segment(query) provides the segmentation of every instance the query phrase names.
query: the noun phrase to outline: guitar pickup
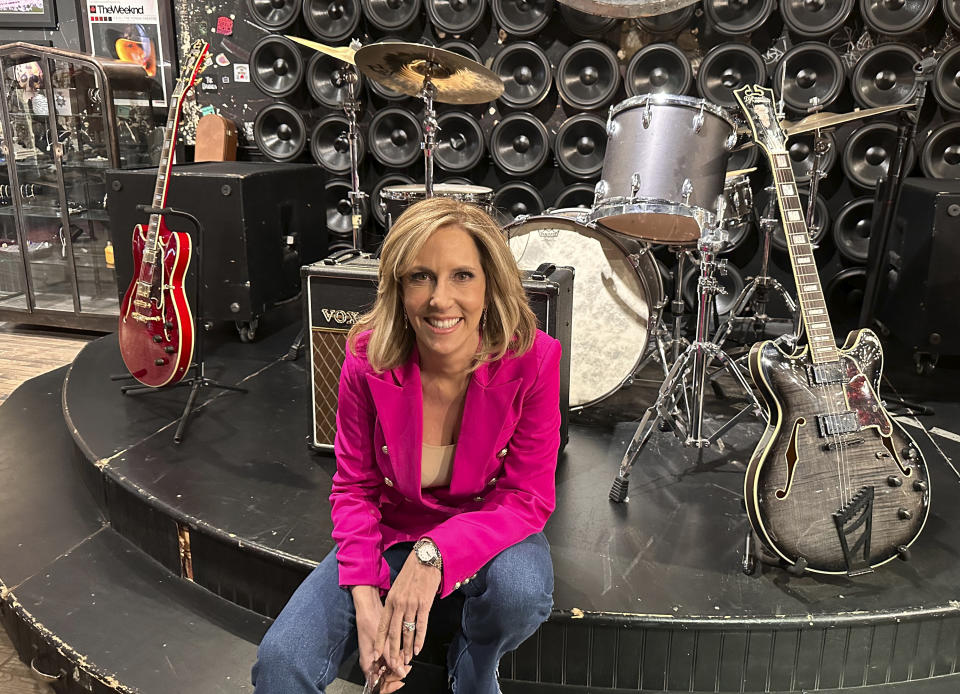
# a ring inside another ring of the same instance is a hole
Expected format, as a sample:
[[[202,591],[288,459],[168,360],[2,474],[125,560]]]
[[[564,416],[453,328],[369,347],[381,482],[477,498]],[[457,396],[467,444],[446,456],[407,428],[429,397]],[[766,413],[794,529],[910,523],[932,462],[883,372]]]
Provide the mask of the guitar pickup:
[[[839,441],[830,442],[823,445],[823,450],[828,451],[840,450],[858,445],[864,444],[866,440],[862,437],[854,437],[856,438],[842,439]]]
[[[852,411],[848,411],[842,413],[819,415],[816,418],[819,436],[822,438],[857,432],[859,429],[859,423],[856,413]]]
[[[817,364],[811,364],[807,366],[807,374],[809,386],[819,386],[842,383],[846,380],[843,366],[840,361],[835,361]]]

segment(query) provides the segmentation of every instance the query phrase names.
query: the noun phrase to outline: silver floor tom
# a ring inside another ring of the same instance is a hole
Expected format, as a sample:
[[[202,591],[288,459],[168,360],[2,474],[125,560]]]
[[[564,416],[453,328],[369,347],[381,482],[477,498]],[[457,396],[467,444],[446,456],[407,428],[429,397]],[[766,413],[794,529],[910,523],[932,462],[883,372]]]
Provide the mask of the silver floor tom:
[[[643,356],[663,303],[662,281],[652,254],[645,246],[641,252],[632,254],[612,235],[568,217],[553,214],[519,218],[504,228],[510,247],[521,269],[535,269],[543,262],[575,267],[571,345],[570,407],[583,407],[595,404],[617,391],[636,370]],[[577,216],[587,210],[577,209]]]
[[[408,206],[426,198],[426,189],[424,184],[406,184],[385,187],[380,190],[380,201],[388,232],[393,223]],[[487,187],[463,184],[440,183],[433,186],[434,196],[452,198],[479,206],[489,213],[492,212],[493,189]]]
[[[687,245],[697,243],[702,228],[713,223],[718,198],[723,192],[728,155],[736,140],[736,124],[723,109],[702,99],[668,94],[645,94],[626,99],[611,108],[607,125],[607,141],[601,179],[597,186],[591,221],[607,229],[652,243]]]

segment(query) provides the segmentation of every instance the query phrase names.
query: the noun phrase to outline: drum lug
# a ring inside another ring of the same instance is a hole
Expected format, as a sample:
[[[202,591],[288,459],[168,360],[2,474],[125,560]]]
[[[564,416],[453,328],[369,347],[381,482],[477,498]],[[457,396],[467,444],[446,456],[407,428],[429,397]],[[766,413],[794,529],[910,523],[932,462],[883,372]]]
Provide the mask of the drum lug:
[[[693,128],[695,133],[699,133],[704,125],[705,119],[704,111],[705,105],[701,102],[699,110],[693,119]]]
[[[681,187],[681,191],[682,201],[684,205],[689,205],[689,201],[694,189],[693,185],[689,178],[685,178],[683,182]]]
[[[631,177],[631,200],[635,201],[638,194],[641,186],[641,180],[639,172],[634,172]]]
[[[644,110],[642,114],[642,124],[645,129],[649,128],[652,118],[652,109],[653,105],[651,100],[648,100],[645,105]]]
[[[736,145],[738,141],[736,130],[729,135],[725,141],[725,149],[730,152]]]
[[[619,131],[619,127],[616,122],[613,118],[611,113],[611,115],[608,119],[606,127],[606,131],[608,138],[616,135]]]
[[[594,207],[596,207],[599,202],[606,197],[609,187],[605,179],[600,179],[595,186],[594,197]]]

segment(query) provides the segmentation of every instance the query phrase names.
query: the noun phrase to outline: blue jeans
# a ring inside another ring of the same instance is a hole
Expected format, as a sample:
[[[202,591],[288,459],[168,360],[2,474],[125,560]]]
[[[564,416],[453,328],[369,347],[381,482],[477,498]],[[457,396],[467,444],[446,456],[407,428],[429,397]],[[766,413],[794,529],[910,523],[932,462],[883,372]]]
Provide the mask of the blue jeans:
[[[546,620],[552,607],[553,571],[548,542],[541,532],[504,550],[478,572],[477,577],[459,589],[464,599],[460,627],[449,649],[447,660],[449,677],[454,694],[498,694],[497,665],[504,654],[516,648]],[[341,663],[357,649],[357,634],[353,601],[350,591],[340,588],[335,547],[301,584],[263,638],[252,673],[256,694],[321,694],[336,677]],[[384,554],[394,580],[413,546],[403,542],[390,548]]]

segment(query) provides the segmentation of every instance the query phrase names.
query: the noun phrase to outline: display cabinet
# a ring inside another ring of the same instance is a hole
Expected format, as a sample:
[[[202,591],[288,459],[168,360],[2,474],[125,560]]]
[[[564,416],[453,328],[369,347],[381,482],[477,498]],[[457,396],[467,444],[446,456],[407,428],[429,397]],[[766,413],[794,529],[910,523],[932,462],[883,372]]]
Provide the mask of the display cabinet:
[[[0,320],[109,331],[115,330],[119,307],[111,235],[106,208],[106,171],[111,168],[140,167],[160,162],[165,111],[150,90],[156,88],[139,65],[22,43],[0,46],[0,160]]]

